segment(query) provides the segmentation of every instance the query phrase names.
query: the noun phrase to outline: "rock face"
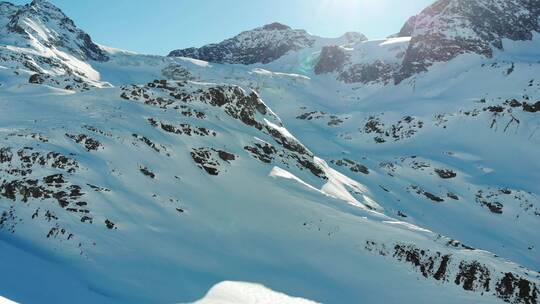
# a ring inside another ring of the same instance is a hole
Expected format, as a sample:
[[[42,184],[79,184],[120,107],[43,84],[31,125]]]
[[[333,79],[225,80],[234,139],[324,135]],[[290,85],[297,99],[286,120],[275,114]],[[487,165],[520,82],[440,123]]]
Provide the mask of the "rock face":
[[[399,37],[408,37],[412,36],[415,29],[416,22],[417,18],[417,16],[413,16],[409,18],[403,26],[399,33],[396,35]]]
[[[320,74],[336,72],[340,71],[348,60],[349,60],[350,56],[342,47],[336,46],[328,46],[323,48],[319,60],[316,65],[314,70],[316,74]]]
[[[281,57],[290,51],[296,51],[313,45],[315,39],[304,30],[295,30],[285,25],[278,23],[272,23],[256,29],[244,32],[230,39],[228,39],[220,43],[207,45],[200,48],[191,48],[172,51],[168,56],[175,57],[187,57],[216,63],[247,64],[261,63],[265,64],[273,61]]]
[[[369,83],[378,82],[385,83],[391,80],[399,66],[395,64],[389,63],[381,60],[377,60],[371,63],[364,63],[354,64],[347,69],[342,71],[338,77],[338,79],[343,81],[346,83]]]
[[[493,0],[470,1],[466,0],[439,0],[408,21],[400,32],[400,36],[413,36],[404,59],[400,72],[396,77],[397,83],[417,73],[426,71],[429,66],[436,62],[446,62],[461,54],[468,53],[473,53],[491,57],[494,49],[503,49],[502,39],[517,40],[531,40],[534,32],[540,31],[538,19],[540,15],[540,0],[515,0],[511,1]]]
[[[503,273],[484,264],[480,261],[463,259],[458,256],[445,252],[434,252],[428,249],[418,248],[414,245],[401,243],[391,244],[378,244],[372,241],[367,241],[365,247],[367,251],[394,259],[402,263],[407,264],[420,273],[427,279],[439,281],[442,284],[449,284],[453,283],[468,291],[472,291],[490,294],[508,303],[516,303],[532,304],[537,302],[540,292],[535,282],[521,277],[517,274],[510,272]]]

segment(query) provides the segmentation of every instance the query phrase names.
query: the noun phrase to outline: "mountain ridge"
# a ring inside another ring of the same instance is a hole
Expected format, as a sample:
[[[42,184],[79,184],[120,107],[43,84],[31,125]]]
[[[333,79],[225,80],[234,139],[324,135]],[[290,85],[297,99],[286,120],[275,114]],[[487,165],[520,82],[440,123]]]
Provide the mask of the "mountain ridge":
[[[232,38],[227,39],[220,43],[206,45],[200,48],[190,48],[182,50],[177,50],[170,52],[168,56],[173,57],[187,57],[217,63],[222,63],[243,64],[247,65],[259,63],[266,64],[276,60],[282,57],[288,53],[311,47],[321,38],[309,34],[304,30],[295,30],[288,26],[277,22],[274,22],[251,30],[245,31]],[[365,36],[359,33],[349,32],[338,38],[345,40],[350,43],[367,40]]]

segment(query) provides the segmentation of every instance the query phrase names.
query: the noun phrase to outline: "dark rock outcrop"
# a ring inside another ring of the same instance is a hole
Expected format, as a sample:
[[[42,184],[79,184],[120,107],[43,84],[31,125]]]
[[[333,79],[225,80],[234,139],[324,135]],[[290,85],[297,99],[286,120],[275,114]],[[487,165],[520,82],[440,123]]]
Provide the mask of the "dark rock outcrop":
[[[445,284],[453,283],[461,287],[466,291],[492,295],[508,303],[523,304],[537,304],[540,291],[534,281],[514,272],[501,272],[492,265],[481,260],[462,259],[458,255],[421,248],[412,244],[397,243],[393,244],[382,244],[368,240],[365,244],[365,250],[383,256],[388,257],[409,265],[427,279],[432,279]],[[449,245],[456,244],[453,240]]]
[[[370,63],[353,64],[347,69],[342,72],[338,77],[338,79],[347,83],[365,83],[382,82],[384,83],[390,81],[394,76],[397,70],[399,70],[399,65],[394,64],[385,62],[381,60],[377,60]]]
[[[342,47],[336,46],[327,46],[322,48],[320,56],[318,61],[313,71],[317,74],[321,74],[337,72],[342,70],[344,65],[348,60],[350,56]]]

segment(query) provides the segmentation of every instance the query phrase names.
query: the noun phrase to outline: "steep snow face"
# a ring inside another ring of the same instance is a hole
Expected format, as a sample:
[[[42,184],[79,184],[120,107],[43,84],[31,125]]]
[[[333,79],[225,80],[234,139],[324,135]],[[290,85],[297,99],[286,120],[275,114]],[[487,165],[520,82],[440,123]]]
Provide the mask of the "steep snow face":
[[[489,57],[493,56],[493,49],[503,49],[503,39],[518,40],[531,40],[534,32],[539,32],[540,1],[536,0],[483,0],[479,1],[457,0],[440,0],[409,20],[402,30],[401,35],[413,37],[408,51],[404,59],[403,66],[396,81],[400,81],[420,72],[425,72],[427,68],[436,62],[446,62],[461,54],[468,53],[474,53]]]
[[[266,64],[276,60],[289,53],[312,47],[325,39],[310,35],[305,30],[295,30],[285,25],[277,23],[272,23],[256,29],[244,32],[230,39],[228,39],[218,44],[212,44],[198,48],[192,48],[181,50],[172,51],[168,56],[175,57],[187,57],[217,63],[221,63],[242,64],[247,65],[259,63]],[[346,43],[352,43],[367,39],[363,34],[350,32],[345,34],[338,39]]]
[[[0,65],[13,69],[17,77],[12,77],[12,84],[28,82],[39,83],[45,83],[53,86],[70,90],[80,90],[95,86],[104,86],[99,81],[99,74],[88,64],[88,60],[101,61],[109,60],[107,54],[91,40],[90,36],[75,26],[72,20],[67,17],[58,8],[46,1],[35,1],[23,6],[17,6],[4,2],[0,5],[0,23],[3,25],[0,30]]]

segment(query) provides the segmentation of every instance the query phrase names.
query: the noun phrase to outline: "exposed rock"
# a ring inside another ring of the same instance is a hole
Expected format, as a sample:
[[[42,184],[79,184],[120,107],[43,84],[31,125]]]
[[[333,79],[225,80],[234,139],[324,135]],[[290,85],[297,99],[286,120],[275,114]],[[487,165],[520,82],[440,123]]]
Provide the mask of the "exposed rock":
[[[447,197],[455,200],[459,200],[459,199],[458,195],[454,194],[456,193],[448,192],[447,195]]]
[[[484,194],[481,190],[476,193],[476,202],[487,208],[493,213],[498,214],[502,214],[503,212],[503,208],[504,208],[503,204],[497,201],[489,200],[494,197],[493,196],[489,194],[485,197],[484,198]]]
[[[108,219],[106,219],[105,222],[106,227],[111,230],[114,229],[116,229],[115,224],[116,223],[114,223]]]
[[[416,194],[422,195],[431,200],[437,203],[444,202],[444,199],[436,195],[426,191],[420,187],[418,186],[413,185],[409,187],[409,188],[414,190]]]
[[[418,131],[424,127],[424,122],[414,117],[408,116],[403,117],[402,119],[388,126],[382,119],[382,117],[376,116],[370,116],[366,121],[365,125],[359,131],[366,134],[374,134],[374,142],[381,144],[386,142],[390,139],[397,141],[409,138],[415,135]]]
[[[532,304],[536,304],[540,293],[535,283],[512,272],[500,273],[492,265],[486,264],[478,260],[466,260],[453,255],[427,249],[423,249],[411,244],[396,243],[392,245],[380,244],[374,241],[367,240],[365,244],[365,249],[370,252],[383,256],[392,258],[396,260],[410,265],[423,276],[428,279],[433,279],[444,284],[448,284],[453,283],[468,291],[483,294],[487,293],[497,297],[509,303]],[[460,243],[455,241],[457,245]]]
[[[84,134],[66,134],[67,137],[73,140],[77,143],[82,144],[87,150],[88,151],[97,151],[102,145],[100,142]]]
[[[527,280],[513,274],[509,272],[505,274],[501,280],[497,282],[496,287],[497,296],[507,302],[512,303],[521,303],[532,304],[537,303],[540,292],[535,284]]]
[[[523,104],[523,111],[533,113],[540,112],[540,101],[539,101],[534,104],[530,104],[525,102]]]
[[[223,166],[222,162],[228,163],[236,159],[236,155],[225,151],[211,148],[199,148],[197,149],[192,149],[191,155],[194,161],[201,169],[205,170],[208,174],[216,176],[220,174],[220,170]]]
[[[32,74],[29,79],[29,83],[36,84],[42,84],[44,81],[43,76],[40,74]]]
[[[297,116],[296,119],[303,120],[311,121],[314,120],[326,120],[327,122],[326,124],[331,127],[335,127],[340,125],[344,123],[344,121],[350,118],[342,115],[341,116],[329,114],[325,112],[319,111],[313,111],[309,112],[306,112],[302,114]]]
[[[458,174],[453,171],[448,169],[434,169],[435,172],[440,178],[447,179],[455,178],[457,175]]]
[[[336,160],[332,160],[331,162],[336,165],[341,167],[345,167],[347,168],[351,171],[357,173],[369,174],[369,170],[367,167],[352,160],[348,159],[344,158],[346,159]]]
[[[271,163],[274,159],[277,152],[276,148],[271,145],[267,143],[262,144],[260,143],[256,143],[255,142],[254,147],[249,146],[245,146],[244,149],[249,152],[250,152],[252,156],[256,158],[265,163]]]
[[[186,123],[176,126],[171,123],[163,122],[157,122],[151,118],[147,120],[155,127],[159,127],[166,132],[181,135],[194,136],[192,135],[201,136],[217,136],[217,133],[214,131],[204,127],[196,127]]]
[[[381,60],[375,60],[374,62],[368,63],[364,63],[354,64],[349,67],[345,69],[339,74],[338,79],[347,83],[362,83],[366,84],[371,83],[386,83],[390,82],[393,78],[395,74],[399,69],[400,65],[393,63],[387,63]]]
[[[154,173],[147,168],[148,167],[141,166],[139,169],[142,174],[149,177],[153,179],[157,178],[156,177],[155,173]]]
[[[332,73],[342,71],[345,64],[348,60],[350,56],[342,47],[338,46],[326,46],[322,48],[320,56],[318,61],[314,69],[315,74],[319,74]]]

